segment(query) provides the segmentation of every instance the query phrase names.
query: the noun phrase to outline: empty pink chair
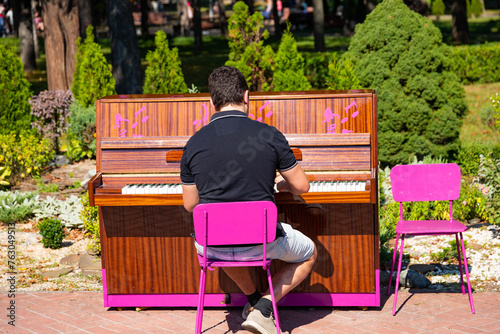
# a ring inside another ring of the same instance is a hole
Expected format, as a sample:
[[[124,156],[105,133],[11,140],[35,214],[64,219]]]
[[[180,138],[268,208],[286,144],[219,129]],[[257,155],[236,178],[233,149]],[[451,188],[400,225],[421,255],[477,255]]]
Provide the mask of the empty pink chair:
[[[205,290],[205,281],[208,268],[219,267],[229,267],[262,266],[267,273],[269,288],[271,294],[274,314],[278,334],[281,333],[277,309],[272,284],[270,268],[271,260],[266,260],[266,244],[273,241],[276,235],[277,215],[277,208],[273,202],[265,201],[255,201],[251,202],[242,202],[199,204],[194,208],[193,217],[196,241],[203,247],[203,255],[197,255],[201,269],[199,291],[199,298],[197,311],[196,330],[197,334],[201,333]],[[263,244],[263,258],[255,261],[228,261],[212,260],[207,257],[207,246],[236,246],[250,244]]]
[[[404,244],[405,235],[455,235],[459,261],[460,275],[462,287],[462,293],[465,294],[465,290],[463,278],[462,263],[466,274],[468,293],[471,311],[475,313],[463,237],[462,233],[468,228],[453,218],[452,201],[458,199],[460,195],[461,179],[461,172],[458,164],[447,163],[445,164],[435,164],[401,165],[393,167],[390,174],[393,196],[395,201],[400,203],[400,219],[396,227],[396,241],[393,255],[393,259],[387,293],[389,295],[395,260],[398,249],[398,240],[401,239],[401,245],[399,249],[399,258],[393,309],[393,315],[395,315]],[[417,202],[419,201],[449,201],[450,220],[430,220],[408,221],[403,220],[403,202]]]

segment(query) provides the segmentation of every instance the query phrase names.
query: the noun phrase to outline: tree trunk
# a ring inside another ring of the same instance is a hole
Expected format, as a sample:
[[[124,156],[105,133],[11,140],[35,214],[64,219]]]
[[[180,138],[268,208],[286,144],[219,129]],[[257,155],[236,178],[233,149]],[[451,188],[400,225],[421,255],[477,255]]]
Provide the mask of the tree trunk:
[[[324,9],[322,0],[313,0],[313,5],[314,9],[313,13],[314,27],[314,31],[315,51],[320,52],[325,52],[324,25]]]
[[[452,6],[451,10],[452,14],[452,38],[454,42],[465,43],[469,42],[469,33],[467,16],[466,1],[468,0],[454,0]]]
[[[19,1],[20,5],[20,22],[17,29],[19,36],[21,56],[21,60],[23,63],[23,67],[25,72],[29,72],[33,71],[37,69],[36,62],[35,47],[34,43],[33,30],[32,18],[31,11],[31,0],[23,0]]]
[[[201,0],[193,0],[193,12],[194,34],[194,46],[195,52],[200,53],[203,51],[202,31],[201,20],[201,12],[200,8],[201,4]]]
[[[139,47],[132,15],[132,10],[129,0],[107,0],[107,9],[110,35],[111,45],[112,68],[113,76],[116,82],[116,92],[119,94],[138,94],[142,93],[142,80]]]
[[[276,37],[280,39],[282,35],[282,31],[280,22],[280,18],[278,14],[277,1],[278,0],[273,0],[273,4],[272,11],[274,22],[275,33],[274,34]]]
[[[89,25],[92,25],[92,1],[88,0],[78,0],[79,25],[80,31],[79,31],[82,41],[86,39],[86,30]],[[94,25],[94,29],[95,31],[95,27]]]
[[[254,12],[254,0],[244,0],[248,7],[248,11],[249,15],[252,15]],[[222,1],[224,0],[220,0]]]
[[[23,1],[14,1],[12,4],[14,22],[14,26],[13,29],[16,36],[18,36],[19,27],[21,15],[21,2]]]
[[[227,38],[228,36],[228,30],[227,25],[228,25],[225,12],[225,6],[223,0],[219,0],[218,2],[219,14],[219,18],[221,31],[221,35],[223,38]]]
[[[78,7],[75,0],[45,0],[43,3],[43,15],[45,39],[45,48],[47,67],[48,90],[66,90],[71,88],[75,67],[75,58],[77,51],[76,41],[79,36],[79,26]]]
[[[141,0],[140,4],[141,8],[141,28],[142,36],[147,36],[148,34],[149,25],[148,22],[148,11],[149,13],[148,6],[148,0]]]

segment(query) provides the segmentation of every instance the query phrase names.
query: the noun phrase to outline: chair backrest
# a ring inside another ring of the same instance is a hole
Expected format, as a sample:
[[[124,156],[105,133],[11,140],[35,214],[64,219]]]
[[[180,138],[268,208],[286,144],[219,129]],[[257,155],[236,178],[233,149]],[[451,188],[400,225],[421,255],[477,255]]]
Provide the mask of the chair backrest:
[[[275,203],[268,201],[253,201],[251,202],[240,202],[200,204],[195,207],[193,214],[196,241],[203,246],[214,246],[268,243],[274,241],[276,236],[277,214],[277,209]]]
[[[450,201],[455,200],[460,196],[461,178],[461,172],[459,166],[453,163],[447,163],[445,164],[428,164],[406,165],[400,165],[393,167],[390,174],[393,197],[395,201],[400,202],[425,201],[442,201],[446,200]]]

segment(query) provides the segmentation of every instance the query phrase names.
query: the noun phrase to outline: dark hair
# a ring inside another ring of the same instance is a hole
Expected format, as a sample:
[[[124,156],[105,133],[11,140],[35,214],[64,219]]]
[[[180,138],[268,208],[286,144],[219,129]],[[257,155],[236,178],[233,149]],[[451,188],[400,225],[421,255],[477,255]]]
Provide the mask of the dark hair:
[[[248,89],[248,85],[242,73],[234,67],[227,66],[223,66],[213,70],[209,78],[209,91],[216,110],[218,111],[225,106],[230,104],[237,105],[242,105],[244,102],[244,92]]]

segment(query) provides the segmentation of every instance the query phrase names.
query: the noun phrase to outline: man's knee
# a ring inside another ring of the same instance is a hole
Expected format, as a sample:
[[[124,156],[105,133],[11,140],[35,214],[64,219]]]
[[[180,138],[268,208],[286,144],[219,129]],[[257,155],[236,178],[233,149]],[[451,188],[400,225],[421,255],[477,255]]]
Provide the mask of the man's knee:
[[[312,261],[310,262],[315,263],[317,258],[318,254],[317,248],[315,243],[313,243],[314,245],[313,251],[311,255],[308,260],[308,261]]]

